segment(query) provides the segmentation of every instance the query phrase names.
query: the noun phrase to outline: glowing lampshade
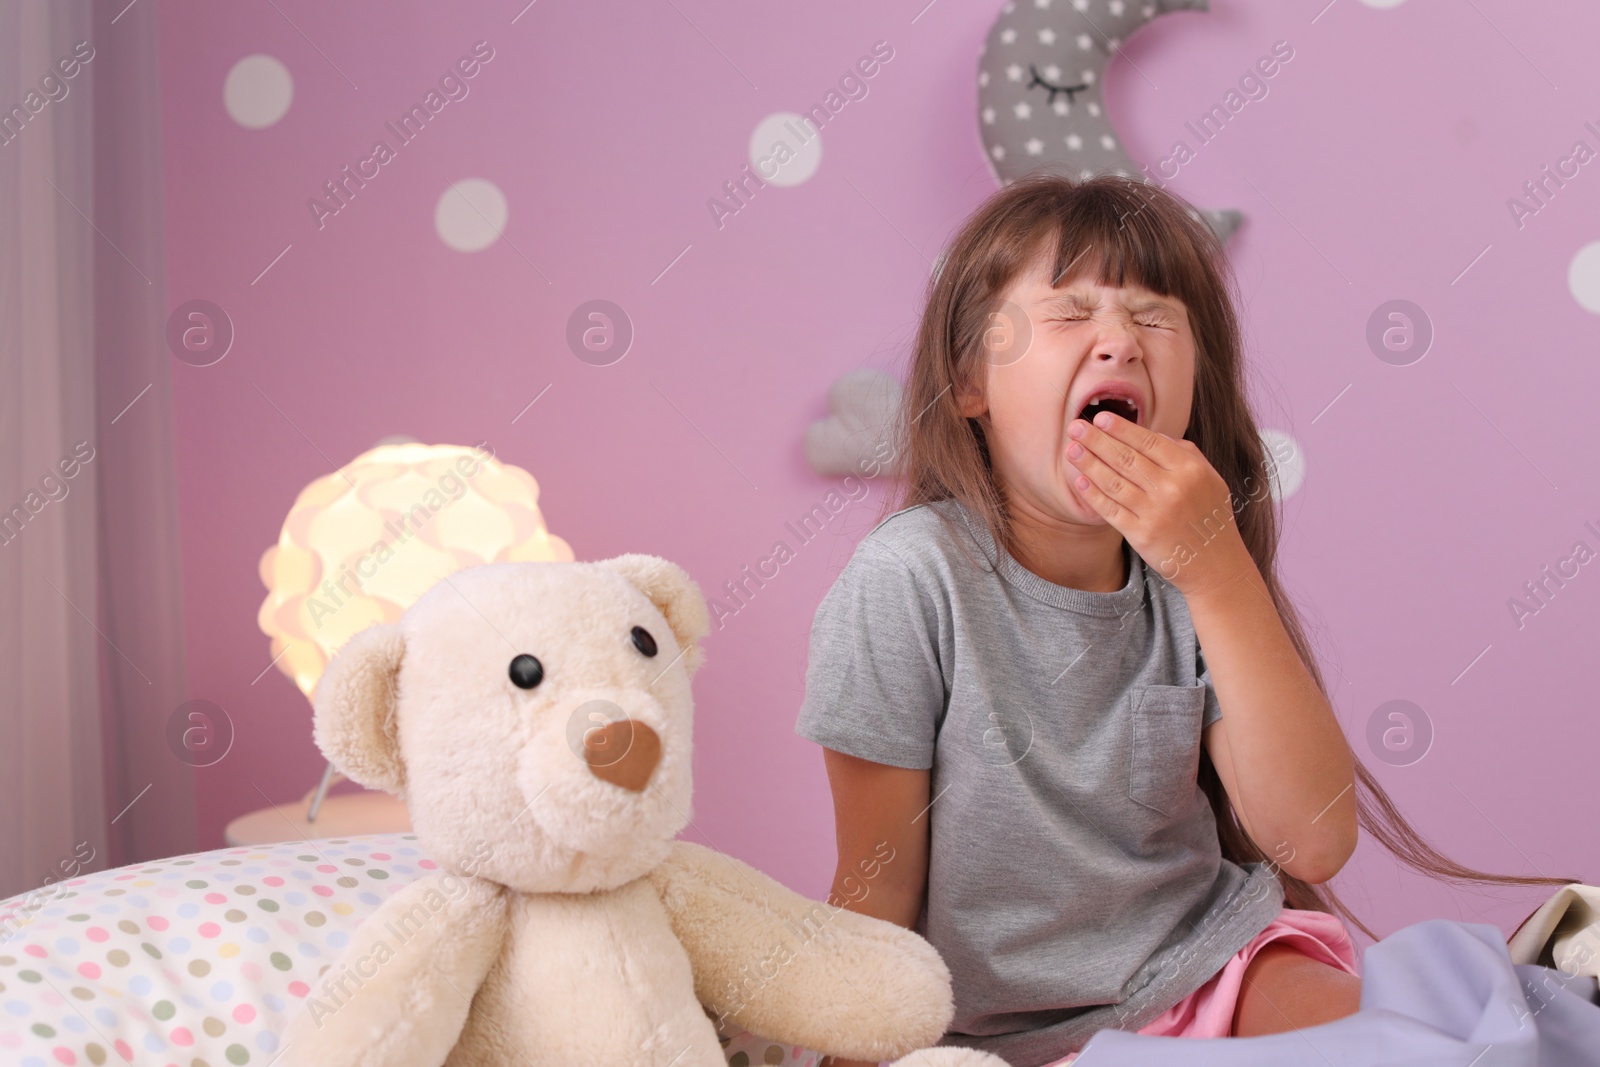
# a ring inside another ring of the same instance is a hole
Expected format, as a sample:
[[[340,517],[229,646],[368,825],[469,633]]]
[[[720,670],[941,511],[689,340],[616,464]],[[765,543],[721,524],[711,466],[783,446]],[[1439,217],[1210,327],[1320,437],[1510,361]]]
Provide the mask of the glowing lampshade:
[[[448,575],[476,564],[503,561],[573,561],[570,545],[547,531],[538,506],[539,485],[526,470],[498,461],[487,446],[428,445],[406,442],[377,445],[338,471],[315,480],[302,490],[286,517],[277,544],[262,554],[258,572],[269,593],[258,611],[259,628],[270,638],[275,663],[309,699],[329,659],[352,635],[374,624],[395,621],[422,593]]]

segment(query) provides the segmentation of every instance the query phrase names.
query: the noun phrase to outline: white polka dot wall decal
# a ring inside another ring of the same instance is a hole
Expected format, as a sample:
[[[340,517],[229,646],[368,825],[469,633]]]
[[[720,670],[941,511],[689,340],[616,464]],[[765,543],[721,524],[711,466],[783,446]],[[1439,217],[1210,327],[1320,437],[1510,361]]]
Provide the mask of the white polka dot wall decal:
[[[225,109],[231,118],[241,126],[252,129],[268,127],[279,121],[288,110],[293,96],[293,79],[284,64],[274,57],[266,54],[254,54],[240,59],[230,70],[224,82],[223,101]]]
[[[819,167],[822,151],[820,131],[808,120],[793,112],[777,112],[761,120],[752,133],[749,144],[750,167],[763,182],[786,187],[802,184],[813,176]]]
[[[435,214],[435,227],[442,241],[452,249],[464,252],[478,251],[488,247],[498,240],[507,222],[508,206],[504,194],[494,183],[482,178],[467,178],[454,183],[439,197]]]
[[[1293,437],[1282,431],[1271,429],[1262,429],[1259,434],[1266,453],[1266,465],[1270,480],[1270,487],[1275,499],[1281,501],[1293,496],[1303,485],[1306,466],[1304,449]]]
[[[1581,306],[1592,313],[1600,314],[1600,240],[1586,245],[1574,256],[1569,266],[1568,285],[1574,297]]]

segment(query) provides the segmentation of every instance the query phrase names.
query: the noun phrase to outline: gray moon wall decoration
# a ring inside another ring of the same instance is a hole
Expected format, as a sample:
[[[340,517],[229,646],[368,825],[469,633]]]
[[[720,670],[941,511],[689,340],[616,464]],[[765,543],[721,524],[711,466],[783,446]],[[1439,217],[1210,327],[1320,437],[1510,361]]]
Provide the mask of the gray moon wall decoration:
[[[979,129],[985,155],[1000,185],[1007,185],[1025,173],[1041,168],[1084,177],[1111,172],[1148,181],[1142,167],[1128,156],[1111,125],[1103,103],[1104,70],[1132,34],[1154,18],[1178,10],[1209,11],[1209,0],[1007,0],[990,30],[980,54],[978,77]],[[1230,209],[1202,211],[1201,215],[1224,242],[1242,223],[1242,212]]]

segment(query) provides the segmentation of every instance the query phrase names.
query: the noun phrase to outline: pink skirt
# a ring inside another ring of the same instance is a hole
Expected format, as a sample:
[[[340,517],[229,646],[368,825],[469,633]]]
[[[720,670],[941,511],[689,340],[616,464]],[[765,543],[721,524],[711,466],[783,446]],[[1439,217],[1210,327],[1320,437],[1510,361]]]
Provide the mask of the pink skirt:
[[[1157,1018],[1135,1032],[1155,1036],[1202,1038],[1231,1037],[1232,1021],[1246,968],[1259,950],[1270,942],[1281,939],[1311,958],[1358,976],[1355,948],[1345,927],[1337,917],[1324,912],[1284,907],[1279,916],[1228,960],[1214,976]],[[1076,1052],[1045,1067],[1063,1067],[1076,1059]]]

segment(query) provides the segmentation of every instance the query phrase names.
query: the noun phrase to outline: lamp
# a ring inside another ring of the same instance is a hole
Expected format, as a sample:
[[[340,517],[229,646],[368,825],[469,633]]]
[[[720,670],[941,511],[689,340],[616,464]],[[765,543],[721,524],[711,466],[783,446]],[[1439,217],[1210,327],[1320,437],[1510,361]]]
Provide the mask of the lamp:
[[[277,544],[263,552],[258,570],[268,593],[257,614],[261,631],[270,637],[274,664],[310,699],[329,660],[350,637],[372,625],[394,621],[429,588],[453,572],[482,563],[503,561],[574,560],[570,545],[547,531],[538,504],[539,487],[529,471],[497,460],[488,446],[427,445],[405,438],[384,440],[339,470],[309,483],[299,494],[284,521]],[[240,816],[227,829],[228,844],[253,844],[286,839],[284,831],[291,828],[308,836],[334,836],[410,829],[403,802],[379,793],[323,799],[336,777],[330,764],[318,785],[299,802]]]

